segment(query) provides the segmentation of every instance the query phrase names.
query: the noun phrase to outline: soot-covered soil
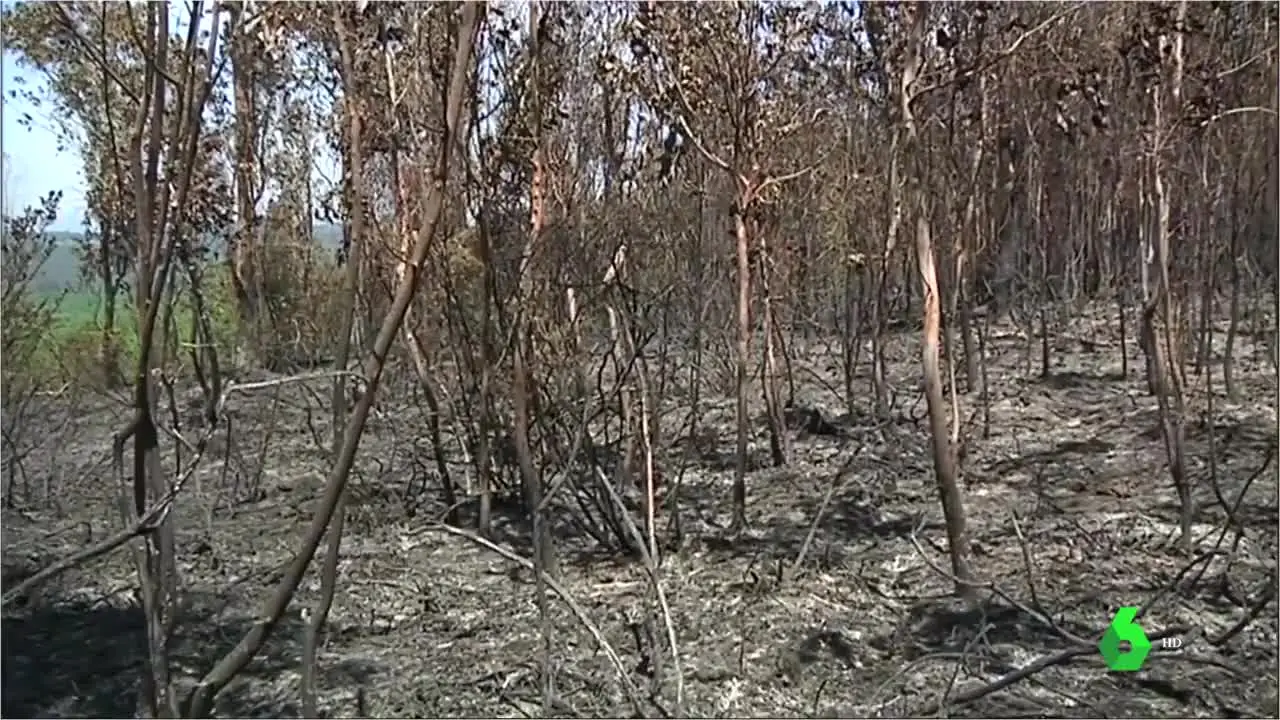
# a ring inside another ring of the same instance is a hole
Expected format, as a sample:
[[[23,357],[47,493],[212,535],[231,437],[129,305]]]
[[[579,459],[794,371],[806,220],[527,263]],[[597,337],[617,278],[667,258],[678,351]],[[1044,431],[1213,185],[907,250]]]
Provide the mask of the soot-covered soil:
[[[1216,364],[1214,412],[1207,414],[1204,378],[1188,377],[1187,463],[1200,509],[1190,557],[1177,546],[1177,500],[1169,478],[1154,399],[1145,393],[1134,346],[1128,379],[1120,377],[1120,347],[1113,326],[1084,314],[1056,334],[1054,374],[1044,379],[1024,365],[1026,338],[1012,327],[993,327],[989,341],[989,428],[984,432],[979,391],[960,396],[966,435],[962,479],[976,572],[989,586],[976,610],[950,598],[946,541],[923,416],[915,336],[898,336],[889,349],[889,371],[899,398],[892,423],[872,420],[869,381],[860,378],[852,414],[832,389],[841,386],[837,351],[815,342],[797,344],[797,401],[824,410],[843,436],[795,432],[793,464],[772,469],[763,424],[754,426],[747,532],[728,535],[734,403],[723,395],[709,399],[697,438],[675,431],[685,415],[674,407],[661,464],[668,483],[682,471],[683,545],[665,552],[659,579],[678,650],[679,674],[668,653],[653,662],[651,644],[666,648],[665,622],[642,563],[602,553],[566,521],[557,523],[562,590],[607,642],[605,649],[560,597],[550,603],[555,716],[850,717],[922,715],[1076,717],[1275,716],[1277,504],[1276,445],[1276,374],[1262,340],[1243,337],[1237,347],[1238,401],[1224,397]],[[542,640],[531,573],[498,551],[439,527],[435,467],[422,415],[391,387],[363,442],[355,472],[337,596],[320,659],[321,712],[330,717],[525,717],[541,715]],[[220,429],[176,509],[185,604],[173,662],[177,675],[196,678],[241,638],[295,551],[315,506],[328,464],[314,438],[328,436],[323,381],[230,396],[230,429]],[[3,622],[3,715],[14,717],[131,716],[145,645],[130,559],[123,550],[58,576],[6,610]],[[5,586],[120,528],[108,440],[123,410],[102,400],[77,404],[67,424],[22,463],[32,488],[24,507],[4,511]],[[263,653],[220,698],[219,714],[244,717],[297,717],[301,630],[319,589],[313,571]],[[1142,622],[1149,633],[1185,626],[1178,651],[1156,649],[1140,673],[1107,673],[1098,654],[1087,649],[1121,605],[1152,606]],[[497,549],[527,557],[527,526],[501,515]],[[465,472],[461,442],[456,444],[455,478]],[[804,562],[793,567],[816,521]],[[1235,508],[1231,528],[1218,496]]]

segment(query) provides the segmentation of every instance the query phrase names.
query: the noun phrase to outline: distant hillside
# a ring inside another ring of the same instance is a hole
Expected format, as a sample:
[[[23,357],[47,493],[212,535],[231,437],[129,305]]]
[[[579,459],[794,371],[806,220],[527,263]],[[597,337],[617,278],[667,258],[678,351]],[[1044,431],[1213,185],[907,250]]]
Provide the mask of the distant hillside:
[[[58,231],[49,233],[54,239],[56,244],[53,252],[37,276],[35,287],[37,292],[46,293],[80,289],[80,271],[77,250],[83,235],[79,233]],[[315,234],[319,244],[328,249],[337,249],[341,241],[341,226],[329,224],[316,224]]]

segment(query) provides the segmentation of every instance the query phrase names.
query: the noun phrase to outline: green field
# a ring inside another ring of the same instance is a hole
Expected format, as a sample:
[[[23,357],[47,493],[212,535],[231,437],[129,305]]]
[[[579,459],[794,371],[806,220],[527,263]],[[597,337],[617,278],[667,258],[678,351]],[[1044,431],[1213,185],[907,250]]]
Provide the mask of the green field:
[[[45,234],[55,241],[51,254],[44,262],[36,274],[33,287],[37,292],[48,293],[63,291],[79,291],[83,285],[78,247],[83,243],[83,235],[77,232],[51,231]],[[334,252],[341,246],[342,232],[340,226],[318,223],[313,226],[313,237],[323,250]]]
[[[104,317],[102,295],[91,281],[86,281],[81,273],[77,248],[82,239],[76,233],[50,233],[55,241],[51,252],[35,272],[29,289],[36,296],[34,301],[53,303],[53,313],[49,322],[28,320],[23,327],[6,325],[7,331],[23,335],[22,351],[10,351],[6,359],[24,367],[23,371],[44,380],[73,381],[101,372],[101,354]],[[212,318],[214,340],[224,358],[238,348],[241,335],[236,305],[222,264],[214,262],[205,267],[204,292]],[[116,298],[114,330],[122,372],[127,375],[137,359],[138,337],[133,290],[125,287]],[[189,294],[179,289],[173,315],[179,343],[193,343],[193,313]],[[328,257],[325,253],[336,248],[341,242],[340,227],[329,225],[316,225],[313,236],[322,248],[320,262]],[[180,349],[174,361],[181,365],[188,362],[188,350]],[[293,310],[306,312],[310,301],[303,301]]]
[[[52,295],[57,299],[57,312],[52,334],[56,344],[62,346],[88,335],[96,336],[101,330],[103,324],[102,299],[99,293],[89,290],[81,290]],[[136,342],[136,322],[131,295],[117,299],[115,325],[126,346],[131,340]]]
[[[49,332],[44,333],[32,362],[33,368],[60,375],[66,380],[72,380],[75,374],[97,371],[104,318],[101,294],[92,290],[44,292],[45,299],[57,304]],[[138,341],[137,322],[132,293],[127,291],[117,298],[114,325],[120,354],[121,370],[127,373],[137,358]],[[222,297],[214,287],[211,300],[215,336],[219,345],[228,348],[233,344],[237,329],[234,311],[218,300]],[[192,311],[189,301],[183,296],[174,308],[174,316],[182,343],[192,342]]]
[[[58,309],[56,329],[59,333],[67,331],[73,331],[98,325],[100,321],[101,299],[100,295],[94,292],[82,290],[63,294],[59,299],[57,293],[49,293],[58,300]]]
[[[82,329],[87,326],[101,327],[102,319],[102,298],[99,292],[91,290],[70,291],[63,294],[50,293],[45,296],[53,298],[58,302],[57,327],[60,331],[70,329]],[[128,328],[133,329],[134,307],[132,292],[126,292],[116,298],[116,323],[119,327],[124,322],[129,323]]]

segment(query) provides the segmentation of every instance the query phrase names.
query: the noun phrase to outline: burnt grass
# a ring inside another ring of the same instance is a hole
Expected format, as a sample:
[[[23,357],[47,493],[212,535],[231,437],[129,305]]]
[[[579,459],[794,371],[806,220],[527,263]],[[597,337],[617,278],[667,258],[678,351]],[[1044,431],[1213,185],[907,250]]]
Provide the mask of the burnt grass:
[[[1199,507],[1191,557],[1178,548],[1178,512],[1159,431],[1156,400],[1145,392],[1137,346],[1129,347],[1130,376],[1120,376],[1120,348],[1115,325],[1083,312],[1055,332],[1052,375],[1039,377],[1039,345],[1011,326],[993,326],[987,341],[990,425],[984,434],[978,390],[960,396],[966,431],[962,477],[976,572],[990,586],[976,610],[951,599],[945,533],[929,452],[915,334],[895,335],[886,352],[897,399],[892,422],[875,422],[865,358],[851,412],[833,390],[841,385],[837,340],[796,342],[797,401],[823,410],[843,437],[793,431],[793,463],[771,468],[764,422],[754,424],[746,533],[728,535],[734,405],[711,369],[699,436],[686,437],[681,391],[673,388],[658,462],[668,483],[681,474],[683,545],[665,550],[660,577],[678,645],[685,717],[864,717],[939,714],[992,717],[1215,717],[1276,716],[1277,473],[1269,461],[1276,445],[1276,375],[1261,337],[1241,336],[1236,351],[1237,401],[1222,395],[1220,356],[1214,357],[1214,413],[1207,415],[1204,377],[1188,373],[1187,465]],[[530,573],[497,553],[434,525],[442,510],[426,423],[409,390],[391,384],[369,424],[354,472],[337,595],[320,655],[320,707],[324,716],[521,717],[540,715],[543,665],[540,622]],[[226,418],[175,510],[184,601],[173,654],[174,673],[188,684],[240,640],[294,553],[314,509],[329,464],[315,437],[328,438],[324,381],[232,395]],[[131,560],[124,549],[64,573],[7,609],[3,621],[3,715],[12,717],[133,716],[146,644]],[[118,491],[109,463],[110,437],[124,412],[119,400],[78,399],[23,463],[29,494],[3,516],[4,583],[13,582],[119,529]],[[676,674],[668,652],[650,653],[654,639],[665,649],[665,626],[641,562],[605,550],[573,524],[568,489],[555,523],[563,586],[617,652],[646,716],[676,714]],[[550,598],[555,716],[637,716],[624,684],[608,656],[560,598]],[[218,699],[220,716],[297,717],[302,627],[319,591],[317,562],[260,656]],[[1149,633],[1186,626],[1181,650],[1156,649],[1139,673],[1109,673],[1096,652],[1081,652],[990,693],[973,691],[1072,646],[1070,635],[1093,642],[1122,605],[1152,605],[1142,622]],[[497,544],[528,557],[528,525],[515,515],[499,513]],[[1268,596],[1273,599],[1224,644],[1212,643]],[[460,442],[450,438],[454,479],[467,472]],[[801,568],[790,571],[816,518],[817,528]],[[1237,506],[1231,528],[1218,496]]]

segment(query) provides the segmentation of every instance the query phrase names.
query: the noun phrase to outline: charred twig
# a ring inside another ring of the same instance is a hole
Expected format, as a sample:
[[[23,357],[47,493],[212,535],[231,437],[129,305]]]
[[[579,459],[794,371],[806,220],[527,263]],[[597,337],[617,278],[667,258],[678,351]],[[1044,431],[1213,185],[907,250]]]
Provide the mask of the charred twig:
[[[794,578],[802,566],[809,550],[826,509],[837,490],[843,489],[846,485],[846,477],[857,459],[864,444],[860,443],[850,454],[848,459],[837,472],[824,495],[800,549],[787,574],[788,579]]]
[[[964,659],[965,654],[954,652],[940,652],[923,655],[912,660],[904,665],[877,686],[869,696],[873,701],[883,693],[889,686],[912,670],[928,662],[940,660],[953,660],[958,662]],[[898,698],[894,697],[884,701],[874,702],[859,706],[857,709],[865,712],[867,716],[879,712]]]
[[[149,534],[164,522],[177,495],[199,466],[199,462],[217,425],[210,424],[196,441],[192,442],[176,430],[162,425],[157,427],[195,455],[169,491],[126,528],[99,542],[45,568],[5,593],[0,601],[0,607],[5,607],[29,593],[31,589],[68,570],[107,554],[128,543],[131,539]],[[228,397],[233,393],[278,386],[291,382],[344,373],[317,373],[242,384],[230,383],[225,387],[216,407],[216,416],[221,417]],[[124,444],[138,431],[139,417],[135,414],[113,438],[112,459],[118,477],[123,478],[123,460]]]
[[[107,554],[124,545],[134,538],[149,534],[161,525],[167,517],[175,498],[197,465],[194,461],[185,474],[174,484],[173,488],[131,526],[99,542],[49,566],[28,578],[4,594],[0,602],[0,607],[6,607],[29,593],[33,588],[66,571]]]
[[[1237,514],[1243,503],[1245,495],[1252,485],[1270,465],[1275,456],[1275,446],[1268,445],[1263,461],[1259,467],[1242,483],[1241,488],[1234,502],[1228,504],[1220,486],[1216,473],[1211,476],[1211,488],[1217,501],[1226,515],[1227,521],[1219,531],[1219,536],[1215,543],[1215,549],[1220,546],[1228,530],[1234,527],[1243,532],[1243,524],[1237,519]],[[1212,426],[1209,433],[1213,433]]]
[[[683,707],[683,678],[674,625],[669,606],[658,576],[657,559],[653,556],[650,546],[645,543],[637,526],[627,511],[623,502],[617,491],[604,475],[600,467],[596,464],[595,469],[603,486],[610,497],[635,545],[640,549],[646,571],[653,586],[657,601],[662,611],[664,624],[672,655],[673,668],[676,674],[677,684],[676,713],[680,714]],[[653,653],[657,655],[656,642]]]
[[[1215,647],[1220,647],[1237,635],[1265,609],[1277,595],[1277,571],[1273,568],[1269,574],[1268,581],[1256,600],[1245,614],[1237,623],[1214,638],[1209,640],[1209,644]]]
[[[1031,598],[1031,604],[1038,609],[1044,609],[1040,602],[1037,594],[1034,570],[1029,548],[1020,524],[1016,510],[1012,515],[1012,522],[1019,545],[1027,578],[1028,591]]]
[[[560,583],[542,573],[545,585],[563,601],[596,642],[616,669],[637,717],[645,717],[637,689],[620,657],[599,628],[572,596]],[[436,524],[424,528],[425,531],[436,531],[443,532],[463,538],[483,547],[520,566],[531,572],[535,571],[533,562],[519,555],[469,531],[444,524]]]
[[[1039,659],[990,682],[972,685],[951,698],[947,706],[950,710],[966,705],[1056,665],[1065,664],[1078,657],[1093,655],[1098,652],[1094,645],[1079,647],[1071,647]],[[1154,641],[1183,634],[1190,629],[1186,627],[1179,626],[1148,634],[1148,639]],[[921,717],[937,714],[942,708],[940,702],[934,701],[910,713],[912,716]]]
[[[1069,15],[1073,14],[1084,7],[1086,3],[1081,2],[1074,4],[1055,14],[1036,26],[1025,31],[1006,47],[995,53],[990,59],[963,72],[953,73],[947,79],[911,92],[908,102],[913,103],[925,94],[965,81],[982,73],[1016,53],[1023,43],[1031,37],[1044,31]]]
[[[938,702],[944,709],[955,688],[960,670],[963,662],[970,657],[973,649],[979,641],[984,640],[990,625],[984,617],[982,625],[978,631],[966,642],[959,659],[954,665],[951,674]]]
[[[1081,647],[1086,647],[1096,650],[1096,644],[1062,628],[1044,613],[1030,607],[1013,597],[1007,592],[992,582],[974,579],[970,584],[976,589],[986,589],[1029,617],[1035,620],[1063,638]],[[927,556],[917,537],[918,528],[913,530],[908,539],[927,565],[937,573],[955,583],[957,579],[948,571],[940,567]]]
[[[1135,621],[1140,619],[1163,598],[1173,592],[1183,578],[1195,567],[1225,553],[1216,549],[1212,549],[1195,557],[1184,565],[1169,582],[1155,592],[1150,599],[1139,605],[1140,609],[1135,617]]]

